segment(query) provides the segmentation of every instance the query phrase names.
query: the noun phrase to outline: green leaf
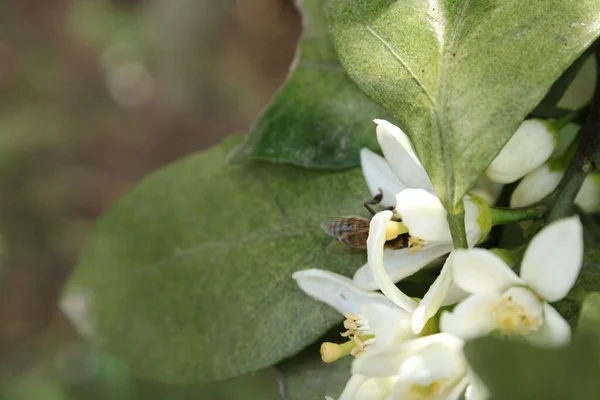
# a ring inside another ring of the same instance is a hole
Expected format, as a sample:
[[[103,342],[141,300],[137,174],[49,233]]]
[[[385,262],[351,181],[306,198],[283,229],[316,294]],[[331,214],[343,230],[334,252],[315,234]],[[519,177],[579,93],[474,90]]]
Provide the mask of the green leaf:
[[[563,348],[547,349],[537,348],[525,343],[517,343],[490,337],[476,340],[465,345],[465,354],[477,374],[491,391],[494,399],[583,399],[596,399],[600,398],[600,336],[600,293],[596,292],[588,295],[582,307],[577,330],[573,343]]]
[[[332,39],[342,64],[350,76],[367,95],[395,115],[410,137],[445,207],[451,210],[483,172],[529,112],[538,104],[552,84],[593,41],[600,33],[600,3],[595,0],[509,0],[495,1],[447,0],[443,1],[343,0],[327,0],[325,10]]]
[[[138,396],[135,399],[142,400],[193,400],[197,399],[240,400],[256,399],[265,400],[282,400],[279,393],[278,382],[280,375],[273,367],[265,370],[222,381],[210,383],[202,386],[187,386],[158,384],[154,382],[139,382]],[[126,400],[134,400],[130,398]]]
[[[362,208],[361,201],[369,196],[359,169],[342,172],[323,172],[263,163],[229,166],[224,161],[227,153],[241,141],[237,135],[215,148],[189,157],[153,173],[113,206],[95,226],[63,300],[66,311],[75,307],[86,309],[86,319],[74,320],[108,351],[120,357],[138,376],[168,383],[199,383],[229,378],[264,368],[296,353],[314,341],[342,318],[335,310],[310,298],[298,289],[291,274],[305,268],[322,268],[349,275],[365,261],[364,254],[342,255],[327,252],[331,240],[319,228],[320,222],[329,217],[354,214]]]
[[[338,399],[351,375],[350,370],[353,357],[347,356],[329,364],[324,363],[321,359],[320,354],[320,348],[321,342],[317,342],[314,346],[309,347],[297,355],[278,364],[277,369],[282,373],[282,395],[284,400],[322,400],[327,396]],[[341,343],[338,329],[335,336],[332,341]]]
[[[516,343],[492,337],[486,337],[466,344],[465,353],[471,366],[492,393],[492,399],[528,400],[533,399],[558,400],[570,399],[585,400],[597,400],[600,396],[600,362],[599,344],[584,340],[578,341],[567,347],[555,349],[545,349],[537,348],[525,343]]]
[[[303,19],[303,34],[299,44],[298,53],[288,80],[270,104],[257,119],[244,143],[232,155],[232,161],[250,159],[289,163],[306,167],[324,169],[341,169],[359,165],[359,150],[364,147],[378,150],[373,119],[378,118],[391,119],[390,115],[362,93],[350,79],[340,64],[327,34],[322,7],[323,0],[297,0]]]

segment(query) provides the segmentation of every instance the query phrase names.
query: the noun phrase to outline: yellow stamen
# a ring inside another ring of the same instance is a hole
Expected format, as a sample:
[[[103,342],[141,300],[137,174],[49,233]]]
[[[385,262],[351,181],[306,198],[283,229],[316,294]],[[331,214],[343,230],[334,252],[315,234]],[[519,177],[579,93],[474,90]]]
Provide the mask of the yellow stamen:
[[[492,305],[490,310],[495,318],[501,332],[505,334],[510,334],[525,335],[538,329],[541,325],[541,321],[535,315],[531,315],[527,309],[515,301],[510,297],[503,297],[496,303]]]
[[[424,385],[412,384],[410,387],[411,398],[432,398],[438,395],[441,391],[442,387],[442,383],[439,381],[435,381],[428,385]]]
[[[342,344],[327,342],[322,343],[320,350],[322,361],[326,363],[330,363],[338,360],[338,359],[348,355],[356,356],[362,352],[368,344],[372,344],[375,340],[373,335],[352,335],[349,341]]]

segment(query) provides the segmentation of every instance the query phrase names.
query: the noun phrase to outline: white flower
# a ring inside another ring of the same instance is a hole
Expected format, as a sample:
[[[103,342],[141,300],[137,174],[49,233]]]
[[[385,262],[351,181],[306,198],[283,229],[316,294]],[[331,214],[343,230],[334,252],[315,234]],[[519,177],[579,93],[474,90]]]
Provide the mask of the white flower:
[[[351,279],[328,271],[316,269],[295,272],[293,276],[300,288],[310,296],[331,306],[346,317],[344,325],[347,330],[342,336],[351,338],[355,343],[352,355],[356,355],[368,345],[375,343],[385,346],[391,343],[400,342],[415,337],[411,329],[411,314],[398,306],[385,296],[377,292],[363,290],[354,285]],[[326,362],[334,361],[343,353],[336,357],[323,356]],[[366,343],[362,342],[366,337]],[[335,350],[335,346],[330,346]]]
[[[440,333],[384,347],[375,346],[369,351],[354,360],[352,367],[352,376],[339,400],[362,399],[378,400],[391,399],[458,399],[468,385],[468,366],[462,351],[463,341],[451,335],[444,333]]]
[[[342,346],[326,343],[322,347],[323,361],[331,362],[348,353],[359,356],[353,361],[352,374],[339,400],[351,400],[403,399],[413,395],[426,399],[456,399],[467,389],[466,399],[471,400],[486,399],[487,391],[471,372],[467,373],[467,365],[462,352],[462,340],[445,333],[417,338],[411,328],[411,315],[390,301],[387,297],[376,292],[365,291],[355,286],[350,279],[327,271],[313,269],[296,272],[293,276],[301,288],[312,297],[325,302],[344,314],[347,318],[344,324],[347,331],[341,336],[352,337],[352,351],[341,352]],[[470,381],[474,383],[467,387]]]
[[[409,234],[423,242],[418,251],[414,249],[383,250],[383,265],[388,276],[394,283],[413,274],[434,260],[450,252],[453,247],[445,211],[425,171],[416,157],[408,137],[397,127],[387,121],[375,120],[377,124],[377,134],[385,159],[366,149],[361,150],[362,169],[368,186],[373,194],[377,194],[381,188],[383,195],[382,206],[395,206],[394,212],[408,228]],[[481,212],[482,204],[466,197],[465,205],[466,213],[465,221],[469,241],[472,246],[489,230],[489,226],[480,226],[477,221]],[[355,283],[363,289],[372,290],[380,289],[367,263],[354,276]],[[384,219],[377,229],[386,230],[386,221],[391,219],[391,213],[387,212]]]
[[[435,194],[433,186],[425,170],[418,159],[409,139],[401,129],[387,121],[377,119],[373,121],[377,124],[376,132],[378,141],[385,159],[367,149],[361,150],[361,159],[362,169],[368,186],[372,193],[376,194],[382,189],[383,195],[382,206],[391,206],[395,204],[396,194],[407,188],[421,188]]]
[[[564,174],[564,169],[551,166],[548,162],[523,178],[516,188],[511,196],[510,205],[513,208],[527,206],[541,200],[552,192],[558,185]],[[575,200],[575,203],[588,213],[600,212],[600,173],[591,173],[585,179],[580,191]]]
[[[375,290],[379,289],[397,305],[411,312],[416,310],[413,328],[415,333],[420,332],[429,317],[434,315],[452,287],[449,262],[443,270],[438,282],[433,285],[431,290],[419,304],[400,291],[393,283],[413,274],[437,258],[450,252],[454,247],[447,220],[447,213],[435,193],[433,186],[421,164],[416,156],[409,139],[400,129],[387,121],[375,120],[377,124],[377,137],[385,157],[385,159],[366,149],[362,149],[361,156],[363,172],[371,192],[375,194],[381,190],[383,194],[382,205],[387,206],[394,205],[394,212],[386,210],[376,214],[371,221],[369,239],[367,243],[368,263],[357,271],[354,277],[356,285],[367,290]],[[488,203],[476,197],[465,196],[464,201],[467,239],[470,246],[474,246],[491,228]],[[408,231],[410,248],[390,250],[384,248],[390,223],[398,218]]]
[[[532,343],[542,346],[556,346],[566,344],[570,339],[571,334],[569,325],[548,302],[555,302],[565,297],[574,284],[581,267],[583,256],[583,236],[581,223],[577,217],[571,217],[553,223],[544,228],[533,238],[526,251],[522,262],[520,277],[516,275],[504,261],[491,252],[483,249],[459,250],[455,251],[453,271],[454,280],[457,285],[472,295],[457,305],[452,313],[444,312],[440,322],[441,330],[458,336],[466,340],[496,332],[501,334],[521,336]]]
[[[556,134],[549,123],[541,120],[533,119],[524,121],[506,144],[487,169],[486,174],[492,181],[500,183],[512,183],[534,170],[548,160],[555,148],[556,142]]]

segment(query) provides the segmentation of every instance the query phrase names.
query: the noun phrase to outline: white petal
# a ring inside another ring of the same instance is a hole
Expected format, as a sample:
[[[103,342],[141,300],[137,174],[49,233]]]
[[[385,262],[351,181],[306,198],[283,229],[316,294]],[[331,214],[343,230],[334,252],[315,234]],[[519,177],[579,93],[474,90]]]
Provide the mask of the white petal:
[[[364,376],[356,374],[353,374],[347,383],[343,391],[338,400],[354,400],[355,396],[359,389],[368,378]]]
[[[399,180],[384,158],[365,148],[360,151],[362,171],[370,191],[374,195],[378,194],[380,189],[383,193],[382,206],[387,207],[391,206],[395,204],[395,195],[407,187]]]
[[[436,314],[446,297],[452,284],[452,266],[453,252],[447,259],[439,275],[434,282],[418,305],[412,316],[412,329],[415,334],[420,333],[429,319]]]
[[[551,170],[548,164],[545,164],[540,167],[523,178],[517,186],[511,196],[510,203],[510,207],[515,208],[528,206],[544,198],[554,190],[560,181],[564,173],[563,171]]]
[[[478,375],[476,375],[472,369],[469,369],[468,372],[469,385],[465,393],[465,400],[485,400],[489,398],[490,394],[489,390]]]
[[[375,280],[383,293],[397,305],[410,312],[415,310],[417,303],[399,290],[389,278],[384,268],[383,261],[383,248],[386,241],[386,228],[387,224],[392,218],[393,212],[386,210],[376,214],[371,220],[367,242],[368,262]]]
[[[432,245],[413,252],[409,249],[390,250],[384,249],[383,261],[385,270],[389,277],[393,282],[397,282],[413,274],[421,269],[434,260],[452,251],[452,244],[442,244],[438,245]],[[353,279],[355,284],[359,287],[366,290],[379,290],[379,286],[375,281],[371,270],[368,264],[366,264],[357,270]]]
[[[444,385],[449,385],[448,387],[444,387],[442,393],[437,393],[431,397],[422,397],[422,393],[419,393],[419,388],[415,388],[414,384],[408,381],[398,380],[394,386],[391,395],[385,400],[401,399],[424,398],[451,400],[458,400],[468,384],[468,377],[465,376],[456,383],[452,382],[444,382]]]
[[[458,400],[465,391],[465,389],[468,385],[469,381],[468,377],[465,377],[459,381],[455,386],[451,392],[447,395],[446,400]]]
[[[490,179],[485,175],[482,175],[476,182],[474,186],[469,192],[478,196],[485,200],[488,204],[493,205],[495,204],[504,186],[503,184],[495,182]]]
[[[454,283],[462,289],[470,293],[479,293],[490,292],[501,293],[513,286],[524,284],[502,259],[489,251],[484,249],[475,248],[470,250],[456,250],[454,260],[453,275]]]
[[[470,296],[458,304],[452,312],[443,312],[440,319],[440,330],[452,334],[465,340],[468,340],[487,335],[497,327],[496,321],[491,312],[491,307],[502,297],[498,294],[492,293],[481,293]]]
[[[354,373],[348,381],[343,392],[338,400],[382,400],[386,399],[393,386],[393,381],[388,378],[370,378]]]
[[[583,255],[583,235],[581,221],[575,216],[554,222],[542,229],[531,241],[524,255],[521,268],[521,278],[542,297],[549,302],[553,302],[565,297],[574,284],[582,265]]]
[[[379,293],[366,291],[359,288],[347,277],[323,270],[315,269],[301,271],[295,272],[292,276],[297,282],[300,288],[310,296],[333,307],[341,313],[346,313],[359,314],[362,306],[368,304],[376,303],[396,307],[387,297]]]
[[[411,382],[419,386],[428,386],[436,381],[449,380],[463,369],[466,374],[466,363],[459,350],[447,346],[443,343],[436,342],[429,345],[411,356],[406,358],[402,363],[399,370],[398,377],[401,380]]]
[[[441,306],[445,306],[455,304],[463,300],[469,296],[469,293],[465,291],[459,287],[453,282],[444,301]]]
[[[500,183],[511,183],[531,172],[547,161],[554,149],[555,145],[555,137],[545,122],[540,120],[533,119],[524,121],[510,139],[487,169],[486,174],[491,180]]]
[[[352,400],[384,400],[388,398],[388,396],[392,389],[394,381],[392,378],[368,378],[358,389]]]
[[[368,322],[370,332],[375,335],[377,346],[386,346],[413,338],[414,335],[411,329],[411,314],[393,304],[387,305],[371,303],[366,305],[361,308],[361,314],[365,317]]]
[[[418,353],[432,344],[441,344],[450,351],[458,354],[462,354],[463,341],[456,337],[445,333],[440,333],[407,341],[396,345],[379,347],[374,346],[360,355],[362,356],[355,359],[352,365],[352,374],[359,374],[374,377],[379,377],[392,376],[397,374],[403,362],[408,358]]]
[[[426,242],[439,242],[452,243],[452,239],[447,221],[447,214],[438,197],[422,189],[406,189],[397,194],[396,199],[396,207],[395,211],[400,215],[404,224],[408,227],[410,235],[422,239]]]
[[[544,323],[537,332],[535,332],[525,337],[531,343],[541,347],[555,347],[567,345],[571,339],[571,329],[568,323],[553,307],[544,302],[543,307]]]
[[[377,138],[383,153],[391,168],[402,182],[409,188],[422,188],[433,192],[433,186],[428,176],[417,157],[415,153],[409,138],[404,133],[401,129],[385,120],[379,120],[377,119],[373,121],[377,124]]]
[[[592,173],[587,176],[575,200],[575,203],[588,213],[595,213],[600,212],[600,173]]]

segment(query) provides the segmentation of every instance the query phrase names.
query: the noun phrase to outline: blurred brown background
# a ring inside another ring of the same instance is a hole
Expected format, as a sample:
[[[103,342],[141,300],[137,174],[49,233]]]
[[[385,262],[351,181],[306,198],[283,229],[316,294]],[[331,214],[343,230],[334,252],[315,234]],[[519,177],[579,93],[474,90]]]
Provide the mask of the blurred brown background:
[[[2,263],[0,271],[0,357],[3,369],[27,368],[23,353],[32,353],[38,337],[50,327],[61,337],[75,335],[56,307],[61,288],[75,264],[90,227],[103,210],[143,176],[158,167],[192,152],[211,146],[230,133],[245,131],[285,78],[300,30],[300,21],[292,0],[13,0],[0,2],[0,231]]]

